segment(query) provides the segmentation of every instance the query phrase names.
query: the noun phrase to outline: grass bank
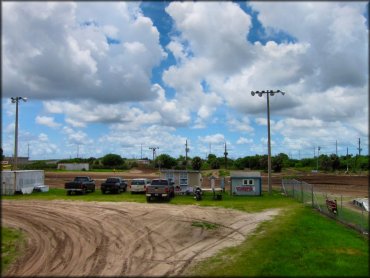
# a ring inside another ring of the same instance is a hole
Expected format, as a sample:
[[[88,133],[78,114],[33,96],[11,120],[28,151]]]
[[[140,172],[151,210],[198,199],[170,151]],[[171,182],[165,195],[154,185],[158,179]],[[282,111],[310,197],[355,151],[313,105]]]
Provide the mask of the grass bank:
[[[291,206],[290,210],[271,221],[263,223],[256,232],[239,246],[225,249],[216,255],[191,267],[185,275],[194,276],[221,276],[229,277],[236,276],[242,277],[249,276],[279,276],[283,277],[292,276],[305,276],[309,277],[326,276],[338,277],[342,276],[359,276],[368,277],[369,269],[368,240],[356,232],[343,226],[332,220],[324,217],[308,207],[297,204]]]
[[[20,254],[25,246],[25,236],[20,230],[6,227],[1,227],[1,276],[3,276],[6,272],[9,266]]]

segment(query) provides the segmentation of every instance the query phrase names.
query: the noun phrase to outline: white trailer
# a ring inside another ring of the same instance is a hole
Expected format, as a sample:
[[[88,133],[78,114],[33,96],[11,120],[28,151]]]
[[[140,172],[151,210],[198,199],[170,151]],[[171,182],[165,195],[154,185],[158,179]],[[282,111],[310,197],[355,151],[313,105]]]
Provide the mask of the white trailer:
[[[44,185],[44,170],[17,170],[15,171],[1,171],[1,195],[13,195],[17,192],[18,193],[27,194],[31,194],[33,190],[36,186],[40,186]]]

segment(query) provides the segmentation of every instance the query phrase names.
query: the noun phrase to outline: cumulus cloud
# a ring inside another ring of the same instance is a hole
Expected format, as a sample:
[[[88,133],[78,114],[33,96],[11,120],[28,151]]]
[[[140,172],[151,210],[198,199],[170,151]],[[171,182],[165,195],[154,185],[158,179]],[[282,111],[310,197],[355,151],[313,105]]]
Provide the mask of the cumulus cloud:
[[[37,116],[35,120],[36,123],[38,124],[47,126],[53,128],[60,126],[61,124],[55,122],[54,118],[53,117],[43,116]]]
[[[249,144],[253,143],[253,139],[246,138],[244,137],[240,137],[237,141],[236,143],[239,144]]]
[[[18,3],[8,2],[3,5],[4,12],[3,25],[4,92],[6,96],[15,95],[20,91],[27,91],[30,98],[37,99],[93,99],[100,102],[111,103],[152,99],[150,79],[153,67],[157,66],[166,55],[159,42],[159,34],[151,20],[143,16],[137,9],[137,3],[112,3],[108,5],[100,3],[71,3],[67,2],[59,3],[50,2],[46,3]],[[108,36],[113,36],[118,43],[108,44]],[[103,10],[109,10],[109,16],[99,16]]]

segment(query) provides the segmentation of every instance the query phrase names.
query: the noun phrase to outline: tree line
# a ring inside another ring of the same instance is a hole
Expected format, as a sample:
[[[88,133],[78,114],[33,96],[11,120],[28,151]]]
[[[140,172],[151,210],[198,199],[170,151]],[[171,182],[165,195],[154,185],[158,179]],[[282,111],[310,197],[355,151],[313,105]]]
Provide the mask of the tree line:
[[[225,158],[224,156],[218,157],[214,154],[209,154],[206,159],[197,156],[187,159],[183,156],[175,158],[167,154],[162,154],[157,156],[154,161],[144,158],[148,163],[148,165],[139,164],[137,160],[124,158],[116,154],[108,154],[99,158],[92,157],[88,158],[77,158],[60,160],[59,163],[89,163],[90,169],[108,169],[125,170],[137,167],[143,167],[173,169],[204,170],[217,169],[242,170],[247,169],[254,170],[267,171],[268,167],[268,155],[262,155],[247,156],[235,159]],[[351,155],[345,156],[338,156],[334,154],[328,155],[322,154],[318,157],[313,158],[291,159],[285,152],[271,157],[272,169],[275,172],[280,172],[284,169],[289,168],[293,168],[309,170],[316,170],[329,172],[332,171],[347,171],[352,172],[369,170],[369,156],[355,156]],[[22,169],[50,169],[57,168],[57,164],[48,164],[44,161],[38,161],[31,164],[23,165]]]

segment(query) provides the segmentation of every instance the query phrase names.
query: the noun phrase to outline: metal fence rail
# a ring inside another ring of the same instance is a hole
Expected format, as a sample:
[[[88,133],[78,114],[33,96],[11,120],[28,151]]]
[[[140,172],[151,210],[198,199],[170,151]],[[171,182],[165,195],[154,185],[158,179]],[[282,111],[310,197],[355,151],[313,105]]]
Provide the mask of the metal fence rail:
[[[333,194],[322,192],[314,191],[314,185],[293,179],[282,179],[282,191],[286,196],[291,197],[304,204],[313,207],[322,213],[359,231],[366,234],[369,234],[369,212],[364,209],[366,208],[355,206],[353,201],[356,197],[350,197],[337,194]],[[336,210],[331,209],[330,205],[327,204],[330,203],[336,203]]]

